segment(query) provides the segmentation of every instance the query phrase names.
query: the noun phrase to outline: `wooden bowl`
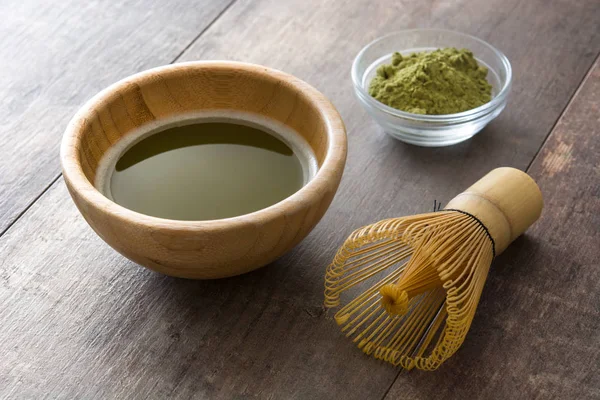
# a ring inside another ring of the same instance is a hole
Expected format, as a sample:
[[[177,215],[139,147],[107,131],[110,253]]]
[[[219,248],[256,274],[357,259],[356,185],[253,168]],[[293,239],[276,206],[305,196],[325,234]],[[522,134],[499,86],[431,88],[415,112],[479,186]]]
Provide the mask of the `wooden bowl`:
[[[333,199],[342,175],[347,149],[345,128],[337,111],[326,97],[308,84],[290,75],[261,66],[234,62],[210,61],[175,64],[146,71],[127,78],[102,91],[81,108],[68,125],[61,145],[61,160],[65,182],[76,205],[88,223],[105,242],[132,261],[167,275],[199,279],[220,278],[244,273],[268,264],[298,244],[314,227],[324,214]],[[293,195],[274,205],[256,212],[232,218],[209,221],[180,221],[157,218],[134,212],[111,201],[96,189],[93,184],[100,160],[110,147],[141,126],[195,112],[211,111],[233,110],[257,114],[283,123],[300,135],[309,143],[317,159],[318,172],[306,185]]]

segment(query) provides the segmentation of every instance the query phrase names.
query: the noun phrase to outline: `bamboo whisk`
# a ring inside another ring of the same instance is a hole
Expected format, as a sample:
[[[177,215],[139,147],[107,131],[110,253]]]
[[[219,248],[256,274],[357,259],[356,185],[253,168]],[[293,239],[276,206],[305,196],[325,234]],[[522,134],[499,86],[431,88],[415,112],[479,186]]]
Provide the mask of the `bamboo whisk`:
[[[499,168],[490,172],[468,189],[451,200],[444,210],[420,215],[384,220],[354,231],[339,250],[332,263],[327,269],[325,281],[325,305],[330,308],[345,303],[335,314],[335,319],[343,331],[366,353],[407,369],[434,370],[457,351],[463,342],[472,322],[492,260],[539,218],[543,204],[541,192],[535,182],[525,173],[512,168]],[[372,283],[371,287],[357,296],[354,287],[363,282]]]

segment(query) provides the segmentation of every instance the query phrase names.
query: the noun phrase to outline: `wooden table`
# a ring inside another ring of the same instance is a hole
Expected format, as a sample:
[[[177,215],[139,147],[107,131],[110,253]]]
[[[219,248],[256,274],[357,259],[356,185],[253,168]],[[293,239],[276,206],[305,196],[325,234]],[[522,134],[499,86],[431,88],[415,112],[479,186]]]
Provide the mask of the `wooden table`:
[[[375,1],[371,0],[205,0],[57,1],[19,0],[0,4],[0,115],[0,398],[109,398],[410,399],[600,399],[600,51],[600,3],[596,0]],[[349,158],[340,190],[325,218],[303,243],[274,264],[250,274],[220,281],[188,281],[157,275],[121,257],[96,236],[76,210],[61,179],[58,152],[61,135],[70,117],[86,99],[116,80],[149,67],[195,59],[232,59],[264,64],[294,74],[320,89],[336,104],[349,130]],[[365,356],[341,335],[330,314],[322,309],[324,268],[352,229],[383,218],[428,211],[434,199],[446,201],[497,165],[524,169],[538,181],[546,200],[541,220],[494,262],[471,330],[461,350],[436,372],[404,372]],[[504,113],[475,138],[457,146],[435,149],[412,147],[386,137],[361,108],[352,93],[349,72],[354,55],[369,41],[390,31],[414,27],[442,27],[471,33],[499,47],[512,62],[515,77],[511,99]]]

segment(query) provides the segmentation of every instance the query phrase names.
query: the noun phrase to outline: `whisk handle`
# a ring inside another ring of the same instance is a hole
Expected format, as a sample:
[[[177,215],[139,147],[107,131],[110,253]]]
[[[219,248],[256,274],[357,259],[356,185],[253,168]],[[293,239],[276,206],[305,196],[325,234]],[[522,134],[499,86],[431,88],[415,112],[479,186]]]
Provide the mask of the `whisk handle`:
[[[496,254],[500,254],[508,245],[524,232],[540,217],[543,206],[543,200],[541,192],[538,186],[532,178],[524,172],[514,168],[504,167],[494,169],[462,193],[455,197],[446,205],[446,209],[462,210],[478,218],[487,229],[495,244]]]

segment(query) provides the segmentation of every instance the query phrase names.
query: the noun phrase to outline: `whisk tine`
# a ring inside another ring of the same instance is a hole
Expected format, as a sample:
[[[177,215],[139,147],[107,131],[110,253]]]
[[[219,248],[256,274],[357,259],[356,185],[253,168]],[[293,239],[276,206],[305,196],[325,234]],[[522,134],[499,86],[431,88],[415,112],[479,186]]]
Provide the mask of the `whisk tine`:
[[[349,337],[367,354],[405,368],[435,369],[459,347],[466,331],[462,328],[469,325],[477,303],[471,299],[478,297],[488,270],[482,280],[479,264],[491,261],[491,244],[479,224],[467,215],[450,211],[441,211],[412,217],[385,220],[354,231],[344,244],[327,270],[325,282],[325,304],[329,307],[339,306],[345,293],[377,276],[382,275],[368,289],[342,306],[334,316],[345,335]],[[388,290],[403,293],[401,309],[390,307],[385,301],[394,301],[395,294],[388,299]],[[456,285],[471,285],[472,289],[463,293],[456,289]],[[451,237],[449,241],[438,241],[439,236]]]
[[[388,219],[356,230],[349,236],[327,269],[325,283],[325,306],[330,307],[342,306],[334,316],[344,333],[354,341],[365,353],[406,369],[434,370],[457,351],[463,342],[473,320],[492,259],[539,218],[543,204],[541,193],[535,183],[526,173],[510,168],[500,168],[494,170],[449,202],[446,209],[440,211],[436,200],[433,212],[409,217]],[[355,294],[359,286],[368,288],[361,294]]]

